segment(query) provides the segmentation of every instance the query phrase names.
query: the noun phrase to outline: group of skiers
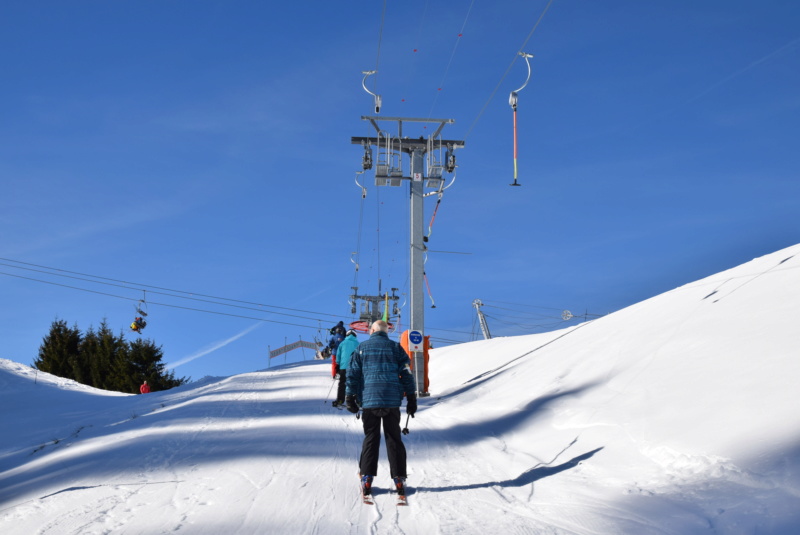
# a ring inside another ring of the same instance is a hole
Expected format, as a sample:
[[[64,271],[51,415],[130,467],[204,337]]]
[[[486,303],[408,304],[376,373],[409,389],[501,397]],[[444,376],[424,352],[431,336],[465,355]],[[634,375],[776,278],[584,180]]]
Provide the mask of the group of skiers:
[[[371,494],[372,482],[377,472],[381,436],[380,431],[383,426],[391,477],[396,491],[401,498],[405,499],[405,483],[407,475],[405,446],[402,441],[400,425],[401,418],[400,409],[403,397],[407,398],[406,411],[412,418],[417,410],[416,385],[411,369],[409,357],[399,344],[389,339],[388,334],[389,326],[385,321],[379,320],[370,325],[370,338],[360,343],[354,330],[345,331],[342,321],[331,329],[331,340],[334,344],[329,343],[333,360],[333,372],[339,376],[337,396],[333,404],[336,408],[343,406],[353,414],[361,411],[365,437],[359,462],[362,492],[367,502]]]

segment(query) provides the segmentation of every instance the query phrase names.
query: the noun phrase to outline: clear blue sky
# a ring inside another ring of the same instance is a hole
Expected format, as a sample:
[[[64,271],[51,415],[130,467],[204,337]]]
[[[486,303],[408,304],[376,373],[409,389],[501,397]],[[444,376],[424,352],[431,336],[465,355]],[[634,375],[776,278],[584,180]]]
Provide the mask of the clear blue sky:
[[[376,188],[370,171],[361,229],[358,278],[350,255],[359,245],[360,192],[354,181],[362,153],[349,139],[374,133],[360,116],[372,114],[372,98],[361,89],[361,70],[379,69],[369,86],[383,96],[383,116],[452,118],[444,137],[465,140],[454,185],[445,193],[431,233],[430,249],[471,254],[430,253],[426,269],[436,308],[426,308],[426,329],[437,345],[474,338],[474,298],[483,299],[494,335],[513,335],[560,327],[560,310],[604,314],[800,241],[800,3],[792,1],[554,1],[530,36],[548,1],[388,1],[367,2],[263,2],[155,1],[5,2],[0,9],[0,182],[0,296],[0,357],[30,364],[54,318],[87,329],[105,319],[116,332],[127,328],[146,287],[151,322],[143,334],[161,346],[179,376],[228,375],[267,367],[266,351],[351,318],[347,298],[355,281],[365,294],[389,287],[408,289],[408,188]],[[507,95],[525,81],[525,62],[513,62],[519,49],[535,54],[531,81],[519,96],[519,180],[524,186],[512,189],[512,114]],[[246,309],[198,300],[221,296]],[[173,290],[191,293],[195,300],[179,299]],[[426,227],[435,202],[428,198]]]

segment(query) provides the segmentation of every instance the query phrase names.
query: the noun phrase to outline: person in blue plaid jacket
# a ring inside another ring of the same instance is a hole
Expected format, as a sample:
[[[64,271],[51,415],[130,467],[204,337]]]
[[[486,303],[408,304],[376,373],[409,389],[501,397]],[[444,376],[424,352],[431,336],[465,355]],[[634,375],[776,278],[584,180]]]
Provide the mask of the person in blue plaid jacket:
[[[370,338],[360,343],[351,356],[346,379],[346,408],[355,414],[361,409],[365,437],[359,464],[362,481],[367,477],[369,486],[377,473],[381,424],[383,428],[391,475],[396,485],[403,484],[407,475],[406,464],[406,450],[401,438],[400,419],[400,408],[403,397],[407,398],[406,413],[412,417],[417,410],[416,387],[408,356],[399,344],[388,338],[388,323],[378,319],[370,328]]]

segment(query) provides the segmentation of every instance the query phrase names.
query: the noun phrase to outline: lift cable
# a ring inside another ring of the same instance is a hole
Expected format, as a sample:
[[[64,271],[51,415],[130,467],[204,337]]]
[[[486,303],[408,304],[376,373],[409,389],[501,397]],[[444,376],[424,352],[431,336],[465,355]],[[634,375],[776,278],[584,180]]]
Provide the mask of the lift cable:
[[[260,303],[214,296],[199,293],[173,289],[115,279],[66,270],[3,258],[1,260],[44,269],[50,271],[43,271],[4,263],[0,264],[11,268],[28,270],[56,276],[81,280],[97,284],[103,284],[137,290],[149,288],[151,293],[158,293],[184,299],[213,303],[220,301],[243,304],[309,314],[336,317],[339,315]],[[77,277],[60,274],[67,273],[84,277],[90,277],[90,279],[82,279]],[[271,313],[285,315],[291,315],[273,311],[264,311]],[[216,303],[227,306],[238,306],[224,303]],[[130,286],[122,286],[110,283],[118,283]],[[172,294],[158,292],[153,289],[171,293]],[[0,272],[5,275],[16,276],[12,274]],[[188,296],[175,295],[173,294],[185,294]]]
[[[549,0],[544,9],[525,40],[515,55],[505,72],[474,120],[464,137],[465,141],[474,129],[479,120],[483,114],[508,75],[528,42],[531,38],[553,2],[553,0]]]
[[[209,310],[182,306],[166,303],[150,301],[149,304],[173,308],[198,312],[259,321],[306,328],[316,330],[317,326],[312,326],[254,317]],[[8,273],[0,272],[0,274],[43,283],[66,288],[131,301],[139,301],[135,298],[132,298],[68,285]],[[312,321],[316,318],[303,318]]]
[[[171,297],[240,309],[257,311],[265,313],[297,318],[302,319],[317,319],[304,316],[274,311],[257,308],[219,302],[210,300],[183,296],[160,292],[151,290],[151,293]],[[93,293],[115,297],[121,297],[116,295],[83,288],[75,286],[71,286],[50,281],[3,272],[0,272],[0,274],[32,281]],[[59,276],[99,284],[133,290],[137,290],[137,288],[110,283],[95,281],[62,275],[56,275]],[[148,314],[142,314],[141,307],[143,301],[134,298],[122,297],[128,300],[137,301],[137,310],[141,315],[145,316]],[[312,313],[315,314],[339,318],[339,315],[319,313]],[[174,306],[161,303],[154,303],[165,306]],[[154,304],[151,300],[147,304]],[[175,306],[177,308],[186,308],[184,307]],[[47,274],[54,275],[50,273],[42,272]]]
[[[468,9],[463,23],[460,30],[457,35],[450,57],[445,69],[441,80],[437,88],[436,95],[432,104],[428,117],[429,118],[433,116],[433,112],[437,102],[439,94],[440,94],[443,88],[450,68],[467,24],[469,17],[476,0],[472,0]]]
[[[387,0],[384,0],[379,31],[376,60],[375,65],[375,73],[376,75],[379,69],[381,51],[383,31],[384,31],[385,19],[387,7]],[[377,75],[373,79],[373,93],[377,93]]]
[[[383,9],[381,12],[381,26],[378,32],[378,53],[375,59],[375,71],[377,72],[381,62],[381,43],[383,40],[383,27],[386,21],[386,8],[387,0],[383,0]],[[373,87],[374,89],[378,85],[378,81],[376,77]]]
[[[519,303],[500,301],[490,300],[490,302],[498,303],[507,305],[518,306],[528,308],[535,308],[547,310],[556,310],[560,312],[561,308],[552,307],[548,307]],[[483,302],[486,303],[486,299],[482,299]]]
[[[496,317],[489,315],[484,312],[484,316],[489,319],[492,319],[507,325],[511,325],[522,328],[529,329],[533,329],[550,328],[564,324],[562,319],[556,322],[551,322],[539,324],[525,324],[512,322]]]
[[[545,319],[549,318],[560,317],[562,313],[562,309],[559,309],[557,314],[549,314],[527,311],[513,309],[495,306],[487,304],[484,301],[483,306],[487,308],[492,308],[497,310],[501,310],[510,312],[517,316],[523,316],[539,318]],[[508,316],[511,314],[507,314],[504,316]]]

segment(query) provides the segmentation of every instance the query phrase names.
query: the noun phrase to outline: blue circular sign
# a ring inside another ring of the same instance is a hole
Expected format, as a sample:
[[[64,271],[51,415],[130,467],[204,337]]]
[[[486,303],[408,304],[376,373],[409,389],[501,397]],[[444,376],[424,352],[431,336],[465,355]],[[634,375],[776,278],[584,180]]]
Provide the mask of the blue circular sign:
[[[422,344],[423,340],[423,336],[421,332],[419,331],[410,331],[409,334],[409,342],[414,345],[418,345]]]

